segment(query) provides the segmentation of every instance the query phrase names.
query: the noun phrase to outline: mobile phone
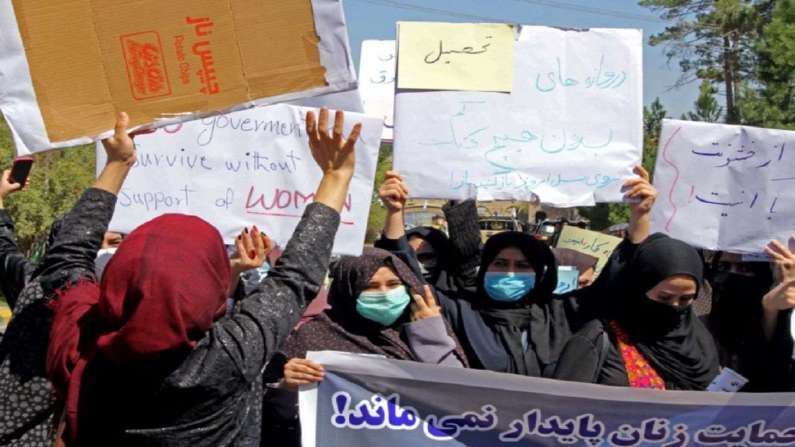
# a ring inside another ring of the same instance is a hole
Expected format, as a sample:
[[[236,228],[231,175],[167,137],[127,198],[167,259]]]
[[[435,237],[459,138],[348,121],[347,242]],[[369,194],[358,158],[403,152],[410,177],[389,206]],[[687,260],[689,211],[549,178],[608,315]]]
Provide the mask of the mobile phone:
[[[18,183],[24,186],[30,173],[34,161],[33,157],[27,156],[18,157],[14,160],[9,179],[13,183]]]

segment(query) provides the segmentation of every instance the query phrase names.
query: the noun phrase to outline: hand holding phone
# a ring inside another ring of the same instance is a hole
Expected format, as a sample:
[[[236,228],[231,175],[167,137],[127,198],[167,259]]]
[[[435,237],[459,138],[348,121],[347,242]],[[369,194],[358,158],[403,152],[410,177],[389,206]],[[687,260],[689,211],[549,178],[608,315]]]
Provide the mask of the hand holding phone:
[[[11,169],[3,171],[0,180],[0,208],[4,207],[3,206],[2,200],[10,194],[20,190],[25,186],[33,161],[32,157],[21,157],[15,161]],[[20,181],[16,179],[22,179]]]
[[[27,156],[18,157],[14,160],[9,179],[10,183],[17,183],[24,187],[26,183],[34,161],[33,157]]]

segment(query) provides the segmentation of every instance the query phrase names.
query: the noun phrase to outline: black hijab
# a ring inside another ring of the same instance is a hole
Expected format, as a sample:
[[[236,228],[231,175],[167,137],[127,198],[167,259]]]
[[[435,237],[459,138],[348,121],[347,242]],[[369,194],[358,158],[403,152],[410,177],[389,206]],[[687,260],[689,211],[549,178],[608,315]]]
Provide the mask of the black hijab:
[[[691,307],[679,312],[670,306],[648,299],[647,293],[663,280],[678,275],[690,276],[699,288],[703,282],[703,262],[697,251],[685,243],[662,234],[653,234],[638,247],[624,277],[625,286],[615,314],[621,326],[626,330],[638,349],[652,365],[665,381],[669,388],[692,390],[704,390],[719,372],[719,365],[716,347],[710,333],[696,316]]]
[[[423,276],[426,282],[435,286],[445,288],[449,288],[450,268],[450,255],[452,247],[448,237],[443,232],[432,227],[416,227],[406,232],[406,236],[409,241],[413,238],[419,237],[431,246],[436,256],[436,261],[435,265],[429,265],[418,257],[419,263],[426,268],[427,272]]]
[[[361,316],[356,309],[356,301],[361,292],[365,290],[375,272],[383,266],[391,267],[406,287],[408,293],[416,293],[422,290],[422,285],[409,267],[394,255],[384,250],[366,247],[360,257],[347,256],[342,258],[331,269],[331,284],[328,298],[328,302],[331,307],[314,319],[301,326],[298,331],[291,335],[286,344],[284,350],[288,357],[304,357],[307,351],[330,350],[346,352],[383,355],[389,358],[404,360],[416,360],[409,347],[401,337],[399,326],[408,321],[409,305],[402,317],[388,328]]]
[[[551,361],[550,332],[551,316],[548,309],[544,304],[550,299],[557,285],[557,268],[555,259],[549,247],[528,234],[517,232],[504,232],[492,236],[484,246],[478,276],[478,289],[473,308],[478,311],[491,329],[497,333],[506,349],[508,360],[507,372],[531,376],[541,376],[539,362],[546,364]],[[536,277],[535,287],[517,303],[498,302],[490,298],[484,288],[484,278],[489,266],[502,250],[513,246],[523,253],[535,271]],[[524,349],[522,338],[524,331],[528,331],[527,338],[528,349]],[[467,328],[468,336],[478,329],[476,327]]]

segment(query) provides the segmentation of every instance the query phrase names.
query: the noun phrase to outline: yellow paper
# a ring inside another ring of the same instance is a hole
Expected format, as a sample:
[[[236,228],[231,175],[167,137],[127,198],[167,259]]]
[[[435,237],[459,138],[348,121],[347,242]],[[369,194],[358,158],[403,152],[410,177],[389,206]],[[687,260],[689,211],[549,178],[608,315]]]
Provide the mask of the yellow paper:
[[[510,92],[512,88],[513,66],[514,28],[507,24],[464,24],[421,22],[399,22],[398,27],[398,88],[405,89]]]
[[[595,273],[598,275],[604,267],[611,254],[621,241],[622,239],[609,235],[566,225],[561,232],[556,245],[559,248],[568,248],[598,258],[598,262]]]

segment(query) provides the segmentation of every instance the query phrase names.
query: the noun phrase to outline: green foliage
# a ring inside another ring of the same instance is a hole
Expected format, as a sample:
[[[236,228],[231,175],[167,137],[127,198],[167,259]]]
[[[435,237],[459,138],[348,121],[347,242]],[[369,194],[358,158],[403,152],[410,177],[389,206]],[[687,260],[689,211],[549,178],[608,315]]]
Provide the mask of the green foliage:
[[[46,238],[50,226],[55,219],[65,214],[74,204],[85,189],[91,185],[95,177],[95,151],[93,146],[82,147],[48,152],[35,155],[35,162],[31,172],[29,186],[25,190],[13,194],[5,200],[5,205],[15,222],[18,241],[23,252],[29,253],[31,247],[38,239]],[[0,168],[9,169],[15,155],[9,130],[4,120],[0,117]]]
[[[700,79],[708,82],[713,86],[721,85],[726,101],[726,121],[730,123],[740,123],[740,110],[738,106],[741,80],[753,79],[758,61],[754,46],[776,0],[640,0],[639,4],[659,13],[662,18],[671,22],[663,31],[650,37],[650,45],[664,45],[668,60],[678,60],[682,73],[677,86],[683,85]]]
[[[384,179],[386,172],[392,169],[392,155],[393,149],[392,144],[382,143],[380,148],[373,194],[366,235],[366,243],[373,243],[380,235],[385,222],[386,210],[378,197],[378,190]]]
[[[710,81],[703,80],[700,86],[700,93],[695,103],[695,111],[687,113],[688,118],[692,121],[715,122],[719,121],[723,112],[723,107],[720,106],[715,96],[717,89],[711,85]]]
[[[776,5],[767,24],[763,27],[761,36],[753,47],[758,56],[759,61],[756,67],[756,82],[743,84],[744,96],[740,104],[745,122],[758,126],[788,129],[795,129],[795,0],[780,0]]]

